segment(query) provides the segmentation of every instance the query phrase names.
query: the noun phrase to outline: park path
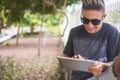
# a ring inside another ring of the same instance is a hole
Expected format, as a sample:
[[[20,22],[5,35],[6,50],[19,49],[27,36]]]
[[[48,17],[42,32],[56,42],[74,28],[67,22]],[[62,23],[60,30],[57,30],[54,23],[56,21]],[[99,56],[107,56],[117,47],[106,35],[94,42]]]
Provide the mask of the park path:
[[[21,38],[19,40],[19,45],[16,45],[16,40],[15,38],[10,40],[10,46],[5,46],[4,44],[0,44],[0,55],[4,57],[7,56],[12,56],[16,58],[16,59],[23,58],[31,58],[38,55],[38,47],[37,49],[38,43],[38,38],[36,35],[35,37],[31,37]],[[53,37],[49,36],[47,37],[42,37],[41,40],[41,46],[40,44],[41,49],[40,50],[40,54],[42,57],[46,57],[52,55],[52,56],[56,56],[61,54],[60,43],[61,45],[60,38],[58,37]]]

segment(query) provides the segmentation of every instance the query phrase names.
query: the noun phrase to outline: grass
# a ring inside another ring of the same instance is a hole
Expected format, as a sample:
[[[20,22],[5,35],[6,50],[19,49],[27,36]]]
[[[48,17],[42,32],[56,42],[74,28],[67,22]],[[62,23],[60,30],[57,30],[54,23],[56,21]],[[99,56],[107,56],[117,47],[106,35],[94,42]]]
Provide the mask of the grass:
[[[10,59],[10,57],[8,58],[4,61],[3,62],[1,57],[0,62],[0,80],[63,80],[62,77],[63,77],[63,73],[62,68],[60,68],[59,64],[56,58],[55,57],[43,58],[39,57],[35,57],[31,59],[22,59],[17,61],[13,60],[12,56]],[[4,76],[4,77],[2,76],[3,74]]]

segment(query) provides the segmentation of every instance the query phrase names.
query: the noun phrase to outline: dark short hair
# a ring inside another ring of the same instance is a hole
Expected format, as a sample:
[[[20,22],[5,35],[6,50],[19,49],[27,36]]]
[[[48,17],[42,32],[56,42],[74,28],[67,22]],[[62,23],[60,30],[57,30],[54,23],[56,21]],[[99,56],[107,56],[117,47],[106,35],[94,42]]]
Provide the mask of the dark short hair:
[[[82,2],[82,9],[91,10],[95,10],[100,11],[101,9],[104,13],[105,11],[105,4],[103,0],[81,0]]]

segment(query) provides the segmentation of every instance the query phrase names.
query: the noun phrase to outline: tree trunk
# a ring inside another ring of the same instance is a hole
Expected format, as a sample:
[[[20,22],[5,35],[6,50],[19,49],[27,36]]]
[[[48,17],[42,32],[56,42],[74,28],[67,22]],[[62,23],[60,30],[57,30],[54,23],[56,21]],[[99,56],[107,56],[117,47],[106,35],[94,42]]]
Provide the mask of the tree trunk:
[[[34,26],[31,26],[30,29],[31,33],[30,31],[31,36],[32,34],[33,36]]]
[[[20,26],[18,26],[17,34],[16,39],[16,45],[20,44],[19,43],[19,36]]]
[[[1,33],[1,27],[0,29],[0,35]]]
[[[41,22],[40,30],[39,34],[38,47],[38,56],[40,56],[40,52],[41,46],[40,48],[41,43],[40,45],[41,41],[41,36],[42,30],[44,19],[44,15],[42,15]]]
[[[40,43],[42,30],[44,19],[45,6],[44,3],[42,3],[43,7],[42,11],[43,13],[43,14],[41,18],[41,23],[39,35],[38,46],[38,56],[40,56],[40,51],[41,47],[40,46],[41,44]],[[41,0],[43,1],[45,0]]]

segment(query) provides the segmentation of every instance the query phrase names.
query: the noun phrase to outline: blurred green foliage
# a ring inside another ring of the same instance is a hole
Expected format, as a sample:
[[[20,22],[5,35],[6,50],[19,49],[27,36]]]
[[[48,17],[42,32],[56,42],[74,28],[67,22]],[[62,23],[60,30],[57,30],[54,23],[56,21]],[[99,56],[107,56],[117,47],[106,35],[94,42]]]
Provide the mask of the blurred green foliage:
[[[108,14],[109,18],[108,16],[108,19],[114,21],[119,21],[120,19],[120,11],[109,11]]]
[[[0,0],[0,19],[2,19],[4,23],[8,24],[6,23],[8,23],[9,27],[12,23],[18,23],[22,20],[24,20],[24,14],[27,12],[29,12],[33,14],[39,13],[40,14],[45,14],[43,15],[48,14],[55,13],[55,11],[53,7],[53,5],[48,5],[50,4],[45,3],[45,1],[50,2],[50,0]],[[62,8],[64,4],[64,0],[54,0],[54,2],[57,8],[60,9]],[[68,0],[67,6],[68,5],[70,5],[80,0]]]
[[[41,20],[40,22],[42,14],[43,15],[47,15],[45,17],[45,25],[50,26],[55,26],[52,30],[56,31],[57,30],[56,25],[57,27],[59,22],[57,15],[55,8],[54,9],[53,5],[48,4],[52,2],[50,1],[54,1],[54,3],[57,9],[60,10],[63,8],[64,2],[66,0],[0,0],[0,33],[1,31],[1,27],[8,27],[12,25],[18,26],[16,25],[25,26],[30,26],[31,30],[32,33],[34,29],[34,26],[40,26],[41,22]],[[76,4],[74,3],[78,3],[81,1],[79,0],[67,0],[66,8],[69,5]],[[52,28],[48,28],[48,30],[50,29]]]
[[[6,46],[10,46],[11,44],[9,40],[8,40],[4,42],[5,47]]]
[[[5,59],[3,60],[0,56],[0,80],[21,80],[22,79],[21,76],[21,70],[15,68],[15,63],[13,59],[11,58],[13,57],[7,57],[6,61]]]

